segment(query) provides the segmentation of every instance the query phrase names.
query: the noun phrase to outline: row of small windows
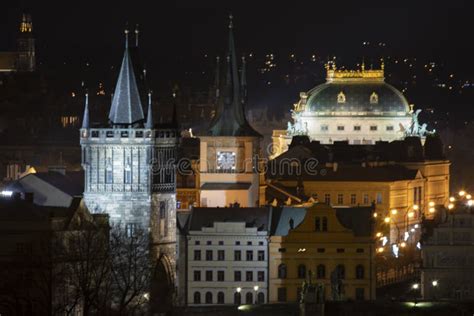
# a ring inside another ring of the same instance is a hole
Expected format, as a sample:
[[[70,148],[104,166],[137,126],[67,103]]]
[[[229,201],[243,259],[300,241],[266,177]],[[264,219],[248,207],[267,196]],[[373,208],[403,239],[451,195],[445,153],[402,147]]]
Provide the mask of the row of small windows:
[[[321,131],[326,132],[324,131],[329,131],[329,126],[327,125],[321,125]],[[362,129],[363,128],[359,125],[355,125],[354,127],[353,125],[353,131],[361,131]],[[376,131],[378,130],[378,126],[374,125],[369,126],[369,128],[370,131]],[[337,131],[345,131],[345,126],[341,125],[339,125],[335,128],[337,128]],[[394,126],[390,125],[386,126],[386,131],[394,131]]]
[[[239,282],[245,281],[248,282],[254,282],[254,271],[245,271],[245,280],[243,277],[242,271],[234,271],[234,281]],[[204,281],[210,282],[214,281],[214,270],[206,270],[205,273],[205,277]],[[201,275],[201,270],[193,270],[193,281],[200,282],[198,281],[203,281]],[[257,276],[256,281],[261,282],[265,282],[265,271],[257,271]],[[225,278],[225,271],[219,270],[217,273],[217,281],[222,282],[226,281]]]
[[[370,105],[371,104],[377,104],[378,102],[378,95],[376,92],[372,92],[372,93],[369,98]],[[343,91],[340,91],[338,95],[337,96],[337,103],[342,103],[342,104],[346,102],[346,97]]]
[[[205,250],[205,261],[214,261],[214,250]],[[246,250],[245,253],[245,261],[254,261],[254,250]],[[242,261],[242,250],[234,250],[234,256],[233,261]],[[224,261],[226,256],[225,255],[225,250],[217,250],[217,261]],[[194,250],[194,261],[202,261],[201,257],[202,250]],[[265,251],[259,250],[257,253],[257,261],[265,261]]]
[[[287,300],[287,288],[283,287],[281,287],[277,289],[277,298],[278,302],[286,302]],[[360,300],[364,300],[365,298],[365,289],[363,288],[355,288],[355,299],[359,301]],[[301,296],[301,288],[297,288],[296,298]]]
[[[194,244],[196,245],[200,245],[202,243],[198,240],[196,240]],[[241,246],[241,241],[235,241],[235,245],[239,246],[240,244]],[[263,241],[259,241],[258,244],[259,246],[263,246],[264,244],[264,242]],[[211,245],[213,244],[212,241],[206,241],[206,245]],[[224,245],[224,241],[218,241],[218,245]],[[246,245],[253,245],[252,241],[247,241]]]
[[[288,276],[288,272],[286,264],[280,264],[278,267],[278,279],[286,279]],[[316,278],[321,279],[326,278],[326,266],[320,263],[316,268]],[[364,266],[359,264],[355,268],[355,279],[364,279],[365,275],[365,271]],[[297,278],[304,279],[307,277],[307,269],[304,264],[300,264],[297,269]],[[337,276],[341,279],[345,279],[346,275],[345,270],[345,266],[341,264],[336,266],[335,272]]]
[[[353,193],[354,194],[350,194],[350,204],[353,205],[357,204],[357,194]],[[376,193],[376,198],[375,202],[378,204],[382,204],[382,195],[381,191]],[[337,194],[337,204],[341,204],[340,205],[344,204],[344,194]],[[367,194],[363,194],[362,203],[363,205],[367,205],[370,203],[369,200],[369,195]],[[331,204],[331,194],[327,193],[325,194],[324,195],[324,203],[329,204]],[[315,194],[314,193],[313,198],[317,199],[319,195]]]
[[[225,296],[224,292],[217,292],[217,302],[214,302],[212,292],[205,292],[205,297],[204,304],[213,304],[215,303],[220,304],[225,304]],[[248,291],[245,295],[245,304],[255,304],[253,303],[261,304],[265,303],[265,296],[263,292],[259,292],[257,295],[257,302],[254,301],[254,293]],[[234,292],[234,305],[242,305],[242,293],[238,292]],[[201,296],[201,292],[194,292],[193,297],[193,304],[202,304]]]

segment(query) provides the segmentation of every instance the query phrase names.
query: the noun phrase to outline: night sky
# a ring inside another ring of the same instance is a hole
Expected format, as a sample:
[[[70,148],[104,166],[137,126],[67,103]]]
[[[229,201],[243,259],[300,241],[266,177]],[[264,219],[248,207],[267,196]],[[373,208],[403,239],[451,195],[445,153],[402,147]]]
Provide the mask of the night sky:
[[[469,75],[474,71],[472,41],[472,5],[465,1],[428,1],[391,1],[392,5],[383,6],[387,1],[368,2],[362,1],[312,1],[307,4],[285,1],[285,6],[272,2],[252,1],[247,6],[216,8],[209,2],[193,1],[162,5],[162,1],[31,1],[24,0],[3,2],[0,23],[0,51],[14,49],[18,18],[24,7],[32,13],[37,43],[37,53],[41,62],[49,66],[64,63],[74,67],[89,62],[99,78],[109,70],[112,65],[118,65],[123,51],[123,30],[126,23],[133,27],[136,23],[140,24],[140,44],[143,57],[149,70],[157,80],[178,79],[207,53],[212,57],[226,49],[227,16],[230,11],[234,14],[237,45],[239,51],[260,54],[271,52],[278,54],[293,52],[297,54],[309,54],[315,52],[322,56],[336,55],[350,66],[361,59],[365,53],[361,46],[362,41],[383,42],[387,43],[386,53],[396,56],[403,56],[442,60],[456,71]],[[208,3],[199,7],[188,3]]]

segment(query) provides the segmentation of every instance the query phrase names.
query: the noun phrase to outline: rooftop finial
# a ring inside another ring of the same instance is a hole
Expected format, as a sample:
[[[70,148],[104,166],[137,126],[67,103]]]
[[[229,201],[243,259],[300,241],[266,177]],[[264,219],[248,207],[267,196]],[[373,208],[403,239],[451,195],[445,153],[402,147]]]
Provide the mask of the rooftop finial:
[[[129,32],[128,27],[127,25],[124,31],[125,37],[125,47],[128,48],[128,36]]]
[[[232,29],[233,27],[233,16],[231,12],[229,15],[229,29]]]
[[[138,47],[139,39],[139,26],[137,23],[136,25],[134,33],[135,31],[135,46]]]
[[[363,57],[361,67],[362,72],[366,71],[365,70],[365,60]]]
[[[85,98],[85,106],[83,119],[82,124],[82,128],[85,129],[89,128],[89,117],[88,100],[88,94],[86,91]]]
[[[384,70],[385,65],[384,64],[384,59],[382,58],[380,59],[381,63],[381,70]]]
[[[148,108],[147,119],[146,123],[145,128],[150,129],[152,129],[154,124],[153,123],[152,105],[151,98],[151,91],[149,91],[148,96]]]

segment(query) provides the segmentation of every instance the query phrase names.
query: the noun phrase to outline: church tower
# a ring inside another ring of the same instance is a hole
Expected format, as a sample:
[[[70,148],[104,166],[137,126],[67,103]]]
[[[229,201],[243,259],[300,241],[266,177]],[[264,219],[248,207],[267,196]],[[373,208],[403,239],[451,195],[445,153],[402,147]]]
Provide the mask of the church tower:
[[[82,164],[85,175],[84,200],[91,213],[108,213],[112,223],[119,223],[125,226],[129,234],[139,227],[150,232],[153,259],[160,274],[159,291],[165,293],[167,301],[173,301],[176,296],[176,221],[176,179],[175,162],[179,137],[176,124],[172,122],[165,125],[154,124],[151,95],[148,94],[147,118],[145,117],[136,76],[128,42],[128,31],[125,31],[127,39],[120,72],[117,81],[108,118],[109,122],[108,126],[93,126],[90,121],[87,95],[82,128],[80,132],[80,140],[82,151]],[[156,295],[162,299],[165,295]],[[159,303],[164,306],[165,301]]]
[[[259,168],[260,146],[261,135],[250,126],[245,115],[245,108],[247,101],[246,62],[243,56],[239,73],[233,33],[233,19],[230,15],[229,29],[228,52],[225,60],[226,64],[222,94],[215,93],[219,100],[219,110],[206,135],[200,137],[201,142],[200,149],[201,154],[200,165],[201,193],[201,207],[222,207],[237,203],[244,207],[252,207],[264,203],[264,189],[261,185],[261,168]],[[218,71],[215,76],[217,82]]]
[[[22,17],[19,28],[19,33],[17,41],[17,49],[18,53],[17,66],[18,71],[30,72],[35,71],[36,67],[35,52],[35,40],[33,36],[33,26],[31,16],[30,14],[23,14]]]

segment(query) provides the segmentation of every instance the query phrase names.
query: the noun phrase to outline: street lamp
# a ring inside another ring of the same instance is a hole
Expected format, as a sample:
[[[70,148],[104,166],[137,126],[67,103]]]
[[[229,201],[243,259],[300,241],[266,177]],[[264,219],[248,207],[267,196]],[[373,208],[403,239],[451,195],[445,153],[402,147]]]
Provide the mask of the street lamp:
[[[258,304],[258,294],[257,296],[259,287],[258,285],[255,285],[253,288],[255,292],[255,304]]]
[[[237,287],[236,291],[238,292],[236,293],[240,293],[242,289],[240,288],[242,287]]]
[[[432,282],[432,286],[435,287],[439,286],[438,285],[438,281],[437,280],[433,280]]]
[[[418,283],[414,283],[412,286],[412,289],[417,290],[419,288],[419,284]]]

